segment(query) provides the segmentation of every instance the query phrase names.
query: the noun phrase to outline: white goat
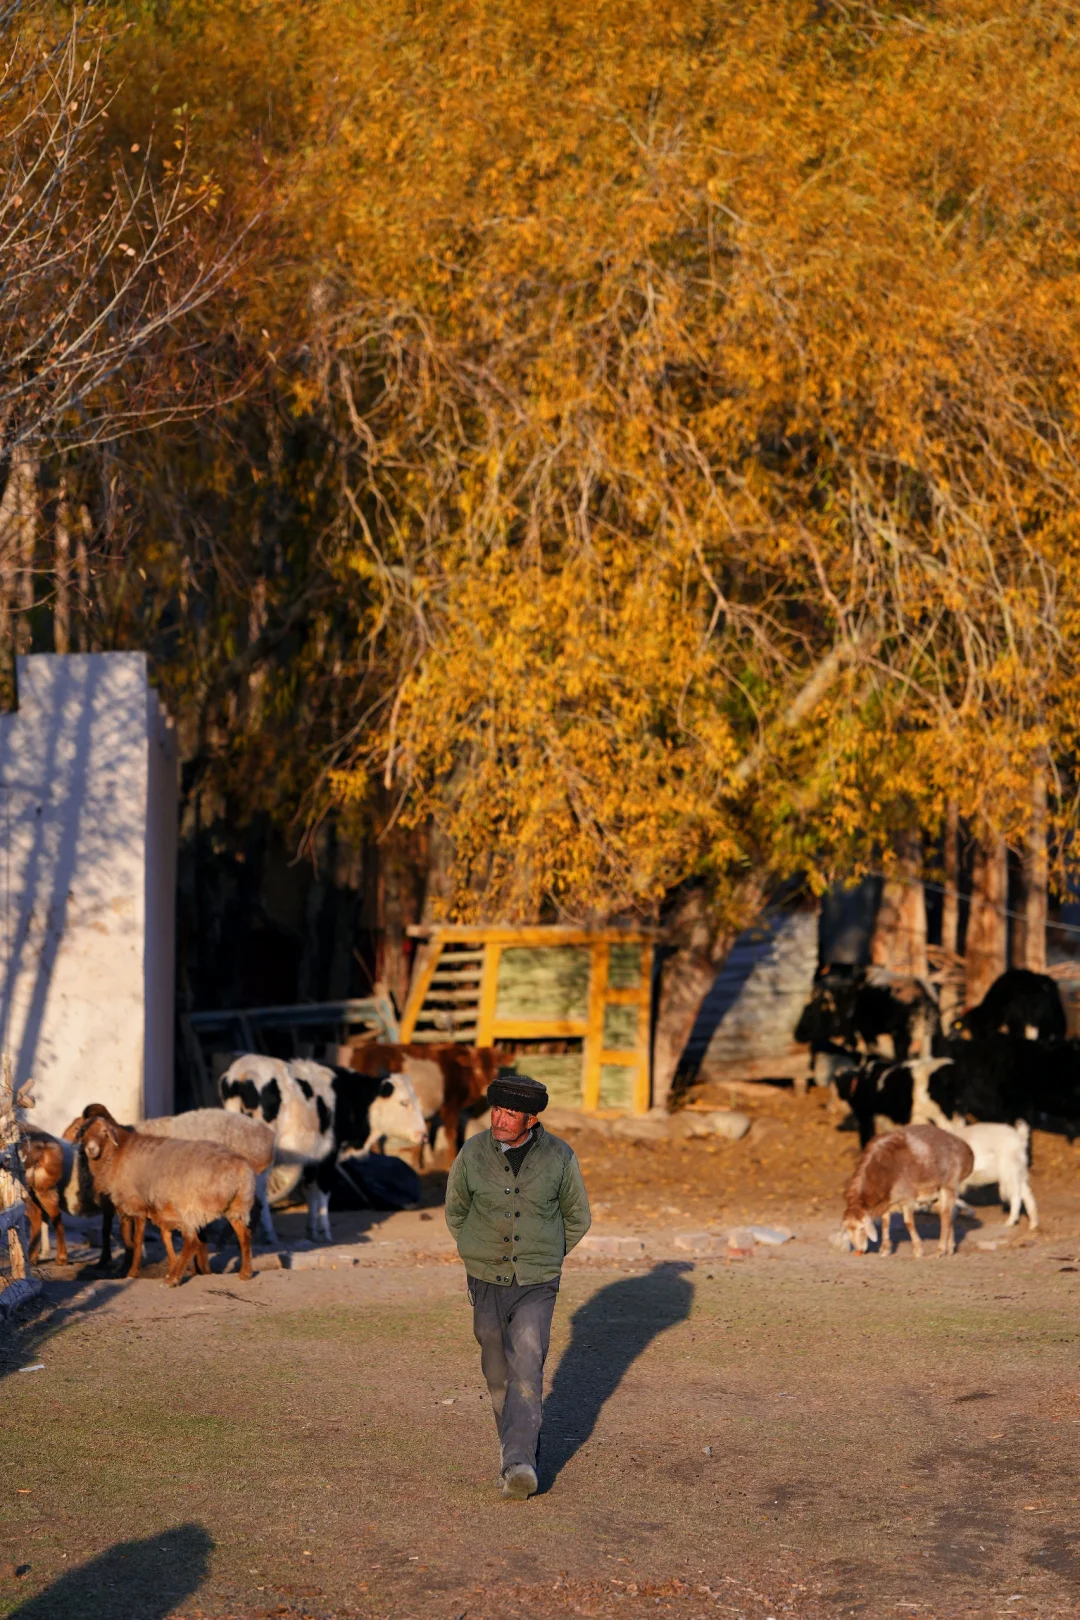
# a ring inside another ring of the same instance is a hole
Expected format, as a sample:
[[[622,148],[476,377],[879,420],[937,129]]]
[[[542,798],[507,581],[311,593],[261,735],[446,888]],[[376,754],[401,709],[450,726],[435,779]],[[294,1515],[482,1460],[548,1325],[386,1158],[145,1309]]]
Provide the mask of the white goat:
[[[961,1185],[960,1191],[997,1184],[1002,1201],[1009,1203],[1009,1212],[1005,1225],[1018,1225],[1022,1208],[1026,1210],[1031,1228],[1038,1228],[1038,1211],[1030,1184],[1028,1164],[1030,1128],[1026,1121],[1018,1121],[1014,1126],[998,1123],[967,1124],[958,1118],[945,1122],[944,1128],[968,1144],[974,1154],[974,1169]]]

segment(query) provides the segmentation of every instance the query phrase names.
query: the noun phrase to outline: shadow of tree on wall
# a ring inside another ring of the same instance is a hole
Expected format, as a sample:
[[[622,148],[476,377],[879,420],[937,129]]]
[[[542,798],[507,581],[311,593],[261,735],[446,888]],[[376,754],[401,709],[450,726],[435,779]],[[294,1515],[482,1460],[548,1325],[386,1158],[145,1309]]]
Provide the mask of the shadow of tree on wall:
[[[145,1539],[117,1544],[87,1563],[64,1574],[51,1585],[10,1612],[8,1620],[163,1620],[178,1604],[193,1595],[205,1579],[214,1542],[205,1527],[190,1522]]]
[[[580,1306],[571,1320],[571,1340],[559,1363],[545,1406],[538,1465],[540,1491],[548,1490],[564,1466],[591,1437],[604,1404],[616,1390],[630,1366],[658,1335],[689,1317],[694,1289],[684,1274],[693,1270],[691,1262],[660,1263],[645,1275],[634,1276],[605,1287]]]

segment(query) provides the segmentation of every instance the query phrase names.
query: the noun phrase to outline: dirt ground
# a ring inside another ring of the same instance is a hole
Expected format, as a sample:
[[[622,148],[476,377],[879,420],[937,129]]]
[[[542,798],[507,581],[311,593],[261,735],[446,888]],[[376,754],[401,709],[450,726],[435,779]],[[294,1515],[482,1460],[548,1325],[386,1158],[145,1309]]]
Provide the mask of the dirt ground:
[[[1033,1177],[1044,1225],[1006,1233],[999,1208],[984,1204],[953,1260],[854,1257],[830,1246],[855,1148],[817,1095],[741,1098],[756,1123],[741,1144],[634,1145],[582,1135],[577,1141],[600,1234],[640,1236],[647,1248],[638,1262],[574,1258],[567,1266],[552,1340],[539,1495],[525,1505],[499,1499],[494,1429],[471,1335],[464,1283],[437,1210],[381,1218],[338,1216],[334,1232],[352,1245],[336,1269],[263,1269],[249,1285],[221,1273],[167,1292],[154,1277],[131,1284],[49,1265],[45,1306],[1,1335],[0,1615],[26,1620],[255,1620],[264,1616],[468,1620],[580,1615],[642,1617],[1022,1616],[1080,1615],[1077,1431],[1080,1426],[1080,1199],[1075,1188],[1080,1146],[1037,1135]],[[730,1263],[722,1247],[727,1228],[748,1218],[791,1227],[795,1241]],[[680,1248],[684,1233],[715,1233],[718,1253],[700,1258]]]

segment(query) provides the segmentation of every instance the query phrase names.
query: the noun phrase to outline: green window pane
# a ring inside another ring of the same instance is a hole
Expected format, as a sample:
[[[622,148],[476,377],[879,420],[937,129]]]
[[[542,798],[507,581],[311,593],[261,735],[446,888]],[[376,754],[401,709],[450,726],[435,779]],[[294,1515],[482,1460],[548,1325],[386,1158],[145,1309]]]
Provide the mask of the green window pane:
[[[525,1019],[548,1020],[583,1019],[588,1015],[590,956],[588,949],[571,946],[513,947],[503,948],[500,958],[495,1016],[497,1020]]]
[[[618,1108],[631,1109],[634,1103],[634,1089],[637,1069],[634,1065],[609,1064],[601,1066],[599,1103],[601,1108]]]
[[[582,1101],[583,1077],[583,1051],[562,1054],[538,1054],[534,1056],[524,1053],[518,1053],[512,1062],[519,1071],[542,1083],[547,1087],[551,1103],[558,1106],[580,1108]]]
[[[614,989],[631,989],[639,987],[641,981],[642,965],[642,947],[636,944],[612,944],[609,949],[608,987]]]
[[[637,1045],[639,1010],[636,1006],[608,1005],[604,1010],[602,1048],[609,1051],[634,1050]]]

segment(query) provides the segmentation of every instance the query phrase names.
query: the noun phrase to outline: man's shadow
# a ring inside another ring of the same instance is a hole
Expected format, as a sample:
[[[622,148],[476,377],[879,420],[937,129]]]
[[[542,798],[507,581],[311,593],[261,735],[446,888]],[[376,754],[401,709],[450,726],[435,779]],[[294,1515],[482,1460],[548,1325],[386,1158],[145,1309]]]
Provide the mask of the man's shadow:
[[[561,1359],[545,1404],[538,1471],[540,1492],[550,1488],[562,1468],[591,1436],[602,1409],[634,1361],[659,1334],[689,1317],[694,1288],[683,1274],[694,1269],[689,1262],[662,1262],[645,1275],[634,1276],[605,1287],[579,1307],[571,1321],[571,1340]]]
[[[67,1573],[9,1613],[9,1620],[161,1620],[197,1591],[206,1576],[213,1540],[203,1526],[189,1522],[144,1540],[121,1543]]]

